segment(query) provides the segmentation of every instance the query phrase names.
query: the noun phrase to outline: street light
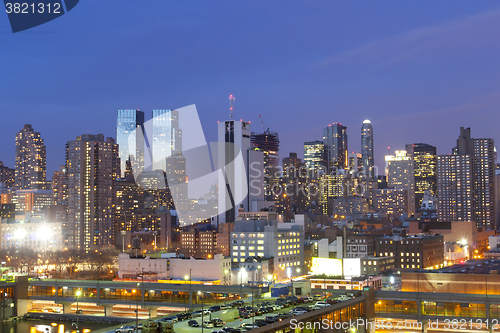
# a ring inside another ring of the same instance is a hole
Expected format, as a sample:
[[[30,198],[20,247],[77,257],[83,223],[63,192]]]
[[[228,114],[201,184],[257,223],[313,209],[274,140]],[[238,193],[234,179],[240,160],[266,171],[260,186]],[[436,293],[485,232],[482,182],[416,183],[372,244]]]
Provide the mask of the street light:
[[[136,294],[136,310],[135,308],[136,316],[136,324],[135,331],[138,332],[138,314],[139,298],[139,294],[138,290],[134,289],[132,291],[133,294]],[[137,283],[137,287],[141,286],[139,285],[141,284]]]
[[[76,330],[78,333],[79,329],[78,322],[79,306],[79,298],[82,294],[81,290],[77,290],[76,293],[77,304],[76,313]]]
[[[227,296],[227,287],[226,287],[227,285],[226,278],[228,271],[226,268],[224,271],[224,288],[225,290],[224,303],[226,306]]]
[[[192,269],[190,269],[189,272],[189,279],[190,283],[189,292],[189,297],[191,297],[192,287]],[[190,302],[190,312],[192,309],[192,302]]]
[[[189,278],[189,277],[187,274],[184,278],[185,280],[185,284],[184,282],[185,288],[184,303],[184,311],[188,310],[187,309],[186,301],[187,287],[187,281]]]
[[[198,295],[202,296],[201,297],[202,303],[202,316],[201,321],[202,333],[203,333],[204,329],[204,313],[203,304],[204,306],[203,301],[203,295],[200,290],[199,292],[198,290]]]

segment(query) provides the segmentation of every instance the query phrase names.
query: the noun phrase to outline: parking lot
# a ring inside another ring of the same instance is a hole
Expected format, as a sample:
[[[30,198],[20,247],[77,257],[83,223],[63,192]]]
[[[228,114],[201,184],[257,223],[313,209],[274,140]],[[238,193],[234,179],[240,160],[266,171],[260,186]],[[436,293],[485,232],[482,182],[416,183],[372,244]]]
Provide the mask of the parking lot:
[[[350,299],[344,295],[333,299],[316,299],[306,297],[299,299],[293,296],[289,296],[282,299],[268,299],[254,300],[253,309],[251,300],[245,300],[244,304],[234,305],[227,310],[214,311],[203,315],[203,322],[209,322],[217,318],[219,319],[223,317],[223,312],[237,309],[240,318],[231,321],[220,323],[217,327],[207,326],[203,328],[203,332],[210,332],[214,331],[218,332],[223,330],[229,333],[245,332],[254,328],[280,320],[283,320],[310,311]],[[201,325],[202,319],[201,315],[174,322],[174,331],[177,333],[197,333],[202,331]],[[179,314],[156,319],[156,321],[170,319],[180,315]],[[199,327],[191,327],[189,324],[190,320],[195,320]],[[267,313],[259,313],[266,307],[268,308]],[[274,306],[273,311],[269,308]],[[208,307],[203,309],[207,311]]]

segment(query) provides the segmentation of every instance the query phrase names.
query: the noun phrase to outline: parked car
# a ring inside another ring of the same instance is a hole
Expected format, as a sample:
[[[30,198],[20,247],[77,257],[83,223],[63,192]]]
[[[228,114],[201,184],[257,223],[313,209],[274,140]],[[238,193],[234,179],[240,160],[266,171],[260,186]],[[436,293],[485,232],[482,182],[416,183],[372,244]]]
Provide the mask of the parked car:
[[[253,325],[248,323],[247,324],[243,324],[239,327],[246,331],[248,331],[259,328],[257,325]]]
[[[301,315],[307,313],[307,311],[302,309],[301,309],[296,308],[292,310],[291,309],[290,314],[295,315]]]
[[[116,332],[114,333],[133,333],[135,329],[135,327],[133,326],[122,326],[114,331]]]
[[[225,328],[222,328],[222,331],[226,333],[241,333],[241,330],[236,328],[227,327],[223,327]]]
[[[223,330],[212,330],[211,333],[227,333]]]
[[[265,320],[266,323],[271,324],[275,322],[276,322],[276,318],[273,316],[266,316],[264,320]]]
[[[279,310],[283,308],[283,305],[278,303],[276,303],[272,305],[273,310]]]
[[[214,327],[224,327],[222,326],[226,323],[224,322],[220,319],[216,318],[215,318],[213,319],[212,320],[213,325],[214,323]]]
[[[342,301],[340,302],[350,300],[351,298],[345,295],[341,295],[337,297],[336,296],[335,300]]]
[[[226,310],[232,308],[228,305],[221,305],[220,308],[222,310]]]
[[[334,300],[329,299],[325,300],[325,302],[331,305],[339,303],[339,302],[338,300]]]
[[[161,321],[170,323],[174,323],[178,321],[177,318],[178,317],[172,316],[168,316],[170,317],[165,317],[159,320]]]
[[[266,319],[255,319],[254,324],[255,325],[259,327],[265,326],[267,324],[265,320]]]
[[[329,306],[331,305],[324,301],[319,301],[315,303],[315,306],[322,308],[328,306]]]
[[[216,312],[221,310],[221,307],[219,306],[213,306],[209,308],[208,311],[212,313],[212,312]]]
[[[238,304],[240,306],[244,304],[244,301],[240,300],[236,300],[238,301],[233,302],[233,304]]]
[[[192,315],[189,313],[184,313],[176,315],[177,319],[180,321],[186,320],[187,319],[191,319]]]
[[[214,328],[214,325],[212,321],[204,321],[203,323],[203,327],[206,328]]]
[[[195,320],[189,320],[188,323],[189,326],[192,327],[198,327],[200,326],[198,322]]]

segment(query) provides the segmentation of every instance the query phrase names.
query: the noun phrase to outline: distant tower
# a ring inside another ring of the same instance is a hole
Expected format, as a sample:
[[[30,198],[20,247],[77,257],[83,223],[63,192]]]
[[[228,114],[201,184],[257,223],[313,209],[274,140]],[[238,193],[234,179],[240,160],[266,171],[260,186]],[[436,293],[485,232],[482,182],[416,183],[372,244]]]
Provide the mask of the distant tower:
[[[343,169],[347,169],[348,165],[347,154],[347,130],[346,126],[342,126],[342,124],[335,123],[323,129],[323,142],[325,147],[325,151],[328,171],[330,172],[333,170]]]
[[[361,140],[362,162],[363,168],[366,173],[372,169],[373,169],[374,165],[373,142],[373,128],[371,124],[370,120],[364,120],[361,131]]]
[[[119,150],[121,177],[125,175],[127,161],[130,159],[132,164],[139,173],[143,171],[144,165],[144,134],[137,135],[136,131],[140,131],[144,132],[144,112],[132,109],[122,109],[117,111],[116,143],[119,145]]]
[[[229,107],[230,113],[230,119],[233,119],[234,115],[234,111],[235,97],[231,94],[229,97],[229,103],[230,109]]]
[[[17,189],[44,189],[46,185],[46,148],[39,132],[35,132],[30,124],[26,124],[23,129],[16,133],[16,153],[15,176],[15,185]]]

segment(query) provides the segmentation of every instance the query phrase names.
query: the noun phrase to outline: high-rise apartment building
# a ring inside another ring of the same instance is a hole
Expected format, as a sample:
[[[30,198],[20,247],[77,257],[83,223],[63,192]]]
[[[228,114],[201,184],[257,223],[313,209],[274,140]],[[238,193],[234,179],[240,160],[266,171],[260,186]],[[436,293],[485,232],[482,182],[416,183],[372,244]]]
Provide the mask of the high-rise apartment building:
[[[286,194],[286,199],[285,203],[289,205],[290,209],[289,210],[292,214],[297,213],[301,213],[305,211],[307,204],[308,190],[306,186],[306,169],[304,163],[297,157],[297,153],[291,152],[288,157],[283,158],[282,162],[283,170],[282,196]],[[292,217],[290,213],[290,216],[285,216],[285,221],[288,221]]]
[[[10,187],[14,186],[15,182],[15,169],[8,168],[8,167],[4,165],[2,161],[0,161],[0,183],[3,183],[5,187]]]
[[[413,159],[414,168],[415,190],[415,211],[419,211],[425,191],[429,191],[432,196],[436,196],[437,186],[437,160],[436,147],[423,143],[417,143],[413,144],[406,144],[406,153]]]
[[[410,216],[415,214],[415,187],[413,159],[407,155],[406,151],[396,151],[394,156],[391,157],[388,161],[388,170],[387,179],[388,187],[405,190],[407,195],[407,209],[406,213]]]
[[[16,135],[16,153],[15,176],[15,187],[18,189],[44,189],[46,186],[46,148],[39,132],[35,132],[30,124],[26,124]]]
[[[118,154],[118,146],[112,138],[105,139],[102,134],[94,135],[85,134],[66,144],[66,163],[68,203],[67,207],[68,215],[68,228],[65,232],[68,240],[68,246],[86,252],[99,247],[113,245],[115,237],[113,223],[116,195],[116,180],[120,173],[120,166]]]
[[[493,139],[472,139],[470,128],[461,127],[457,145],[452,151],[452,155],[438,156],[438,217],[440,221],[475,221],[478,227],[496,230],[497,226],[496,191],[495,171],[496,165],[496,152]]]
[[[59,171],[55,171],[52,180],[52,189],[54,200],[54,205],[62,205],[66,204],[67,200],[67,188],[66,169],[66,165],[61,165]]]
[[[437,160],[438,180],[437,188],[438,198],[438,218],[440,222],[455,221],[474,221],[474,202],[472,172],[472,160],[471,155],[440,155]]]
[[[270,201],[276,200],[276,195],[273,193],[272,188],[277,186],[279,182],[279,171],[278,167],[279,163],[279,137],[277,132],[273,132],[268,129],[261,133],[251,133],[251,141],[252,147],[263,152],[263,163],[264,179],[263,177],[265,192],[264,199]]]
[[[142,171],[144,167],[144,153],[145,149],[144,134],[144,112],[138,110],[128,109],[122,109],[117,111],[116,143],[119,145],[119,151],[121,175],[123,178],[126,167],[126,161],[130,160],[135,170]]]
[[[347,156],[348,148],[347,131],[347,127],[337,123],[334,123],[323,129],[323,143],[324,143],[327,166],[329,172],[335,169],[346,169],[348,165]]]

